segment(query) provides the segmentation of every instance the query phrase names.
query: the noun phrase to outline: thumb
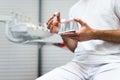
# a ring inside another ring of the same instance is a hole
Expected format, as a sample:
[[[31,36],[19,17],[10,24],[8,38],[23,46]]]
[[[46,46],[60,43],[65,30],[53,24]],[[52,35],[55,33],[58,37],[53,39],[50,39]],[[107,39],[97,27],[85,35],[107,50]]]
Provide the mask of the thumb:
[[[57,19],[58,22],[61,22],[60,17],[60,12],[58,12]]]
[[[87,22],[86,24],[85,22],[78,18],[74,18],[75,21],[80,23],[82,27],[83,26],[87,26]]]

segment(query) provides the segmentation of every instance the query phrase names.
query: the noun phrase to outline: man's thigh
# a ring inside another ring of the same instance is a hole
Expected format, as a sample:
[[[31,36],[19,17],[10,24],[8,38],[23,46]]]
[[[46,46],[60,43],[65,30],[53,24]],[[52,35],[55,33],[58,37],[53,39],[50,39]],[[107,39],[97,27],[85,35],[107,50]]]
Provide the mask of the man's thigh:
[[[99,71],[94,75],[94,79],[91,80],[120,80],[120,63],[111,63],[113,64],[109,64],[104,66],[99,69],[101,70],[97,70]]]
[[[49,72],[35,80],[83,80],[82,77],[81,73],[78,72],[81,71],[77,69],[79,69],[79,66],[75,63],[71,62],[66,65],[55,69]],[[68,68],[69,68],[69,69],[68,70]],[[73,69],[73,70],[72,71],[72,69]]]

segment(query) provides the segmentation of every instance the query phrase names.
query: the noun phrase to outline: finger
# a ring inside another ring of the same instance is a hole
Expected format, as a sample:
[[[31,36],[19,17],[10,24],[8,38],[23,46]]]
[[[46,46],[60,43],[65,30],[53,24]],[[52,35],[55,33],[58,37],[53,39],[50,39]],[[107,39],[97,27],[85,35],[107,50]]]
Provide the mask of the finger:
[[[57,21],[60,22],[60,12],[58,12]]]
[[[76,40],[78,39],[75,37],[70,37],[71,39]]]
[[[53,24],[54,26],[58,26],[59,23],[58,22],[54,22]]]
[[[48,24],[52,19],[53,21],[53,18],[57,15],[53,14],[48,20],[46,24],[48,25]]]
[[[50,31],[52,34],[53,30],[53,25],[51,25],[50,27]]]
[[[67,32],[60,34],[65,37],[65,36],[68,37],[74,37],[78,35],[74,32]]]
[[[69,31],[71,32],[65,32],[61,34],[63,35],[74,35],[75,33],[75,31]]]
[[[47,28],[50,29],[51,26],[53,22],[53,20],[51,20],[48,24]]]
[[[66,36],[60,35],[64,38],[68,38],[72,39],[76,41],[78,41],[78,40],[77,36]]]
[[[74,18],[75,21],[78,22],[83,26],[87,25],[85,22],[78,18]]]

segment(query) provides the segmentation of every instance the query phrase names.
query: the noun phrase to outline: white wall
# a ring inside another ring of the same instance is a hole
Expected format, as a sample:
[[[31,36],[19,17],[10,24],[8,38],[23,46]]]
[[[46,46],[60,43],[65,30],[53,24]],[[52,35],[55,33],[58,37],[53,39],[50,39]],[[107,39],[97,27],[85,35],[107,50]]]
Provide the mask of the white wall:
[[[56,67],[63,65],[70,61],[71,61],[71,60],[73,57],[73,53],[68,50],[67,50],[53,46],[47,45],[43,47],[42,60],[43,61],[42,64],[42,74],[43,74],[55,68]],[[59,11],[61,12],[61,18],[66,18],[67,20],[68,16],[68,13],[69,9],[74,3],[78,1],[79,0],[42,0],[42,22],[46,22],[47,20],[54,12]],[[56,37],[54,38],[58,40],[60,38],[56,38]]]
[[[47,20],[54,12],[59,11],[61,12],[61,18],[63,18],[67,19],[68,18],[68,14],[69,10],[72,6],[72,5],[78,1],[79,0],[42,0],[42,21],[44,22],[48,21]]]
[[[5,36],[5,27],[4,23],[1,23],[0,21],[0,80],[34,80],[37,76],[37,61],[38,47],[35,45],[28,45],[16,44],[8,41]],[[38,20],[38,11],[39,13],[38,9],[39,5],[38,7],[38,0],[0,0],[0,15],[9,15],[9,14],[11,10],[19,13],[23,15],[29,16],[33,19],[36,20]]]

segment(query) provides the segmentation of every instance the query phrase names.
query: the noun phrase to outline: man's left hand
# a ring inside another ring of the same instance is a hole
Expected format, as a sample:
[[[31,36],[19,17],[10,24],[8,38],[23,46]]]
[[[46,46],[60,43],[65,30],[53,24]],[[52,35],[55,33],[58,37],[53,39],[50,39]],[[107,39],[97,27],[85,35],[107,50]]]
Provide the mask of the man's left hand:
[[[66,32],[62,34],[62,37],[67,37],[73,39],[77,41],[81,41],[79,42],[84,41],[95,39],[94,38],[94,33],[96,30],[91,28],[88,24],[82,21],[81,19],[75,18],[74,20],[80,24],[81,26],[82,27],[78,30],[74,32]]]

